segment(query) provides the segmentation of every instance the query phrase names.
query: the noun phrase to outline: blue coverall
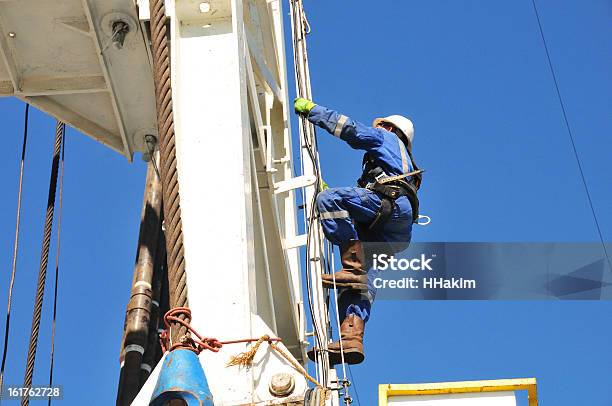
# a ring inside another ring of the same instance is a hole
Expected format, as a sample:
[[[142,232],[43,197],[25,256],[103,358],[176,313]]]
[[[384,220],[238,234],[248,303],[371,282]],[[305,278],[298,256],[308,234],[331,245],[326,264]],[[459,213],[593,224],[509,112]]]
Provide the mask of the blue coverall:
[[[368,242],[409,243],[411,239],[412,227],[412,208],[406,195],[397,199],[391,218],[379,232],[371,232],[367,227],[373,220],[382,203],[380,197],[374,192],[362,187],[343,187],[328,189],[318,194],[316,201],[324,234],[332,244],[341,246],[353,239]],[[406,151],[406,147],[396,134],[380,128],[372,128],[322,106],[317,105],[311,109],[307,117],[309,121],[345,141],[354,149],[363,150],[370,154],[389,176],[398,175],[413,171],[413,167]],[[355,314],[367,323],[376,291],[373,282],[378,273],[372,269],[368,269],[368,294],[364,295],[353,291],[344,291],[340,294],[339,305],[339,312],[346,315]],[[366,253],[366,263],[369,263],[369,259]],[[368,178],[368,182],[375,181]]]

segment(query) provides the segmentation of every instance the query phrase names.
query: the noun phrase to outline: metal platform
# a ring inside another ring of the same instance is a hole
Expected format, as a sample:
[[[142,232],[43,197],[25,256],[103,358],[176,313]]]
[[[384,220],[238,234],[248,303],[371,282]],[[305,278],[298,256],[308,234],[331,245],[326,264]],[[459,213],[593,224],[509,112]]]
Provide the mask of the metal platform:
[[[155,134],[155,109],[150,57],[142,26],[138,23],[137,7],[132,0],[64,0],[58,1],[20,0],[0,0],[0,96],[14,96],[65,122],[130,159],[135,151],[144,150],[143,140],[144,134]],[[111,41],[113,24],[123,20],[129,27],[122,49],[118,49]]]

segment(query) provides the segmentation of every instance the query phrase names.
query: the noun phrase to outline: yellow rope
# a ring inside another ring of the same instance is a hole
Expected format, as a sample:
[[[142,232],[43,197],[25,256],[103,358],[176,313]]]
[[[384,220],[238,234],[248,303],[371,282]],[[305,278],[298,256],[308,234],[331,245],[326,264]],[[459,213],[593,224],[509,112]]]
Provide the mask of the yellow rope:
[[[260,346],[264,341],[267,341],[271,338],[267,335],[260,337],[250,350],[231,357],[229,361],[226,366],[237,366],[244,367],[251,366],[254,357],[258,350]]]
[[[299,372],[309,381],[322,391],[323,395],[320,401],[320,406],[324,406],[326,401],[329,397],[330,389],[324,387],[310,375],[308,373],[295,359],[276,344],[271,341],[269,335],[264,335],[258,339],[251,349],[235,356],[232,356],[226,366],[233,366],[246,367],[251,366],[254,358],[259,348],[263,342],[268,342],[269,346],[285,359],[291,366]]]

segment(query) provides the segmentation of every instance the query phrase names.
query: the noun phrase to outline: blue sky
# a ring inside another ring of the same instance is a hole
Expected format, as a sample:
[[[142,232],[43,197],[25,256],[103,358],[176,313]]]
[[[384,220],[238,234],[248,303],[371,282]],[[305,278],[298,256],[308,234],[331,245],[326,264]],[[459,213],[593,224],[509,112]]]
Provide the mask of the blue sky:
[[[415,122],[414,156],[427,171],[421,195],[422,212],[433,217],[432,225],[414,230],[414,241],[598,241],[598,237],[560,109],[530,0],[352,1],[305,2],[313,32],[308,36],[314,101],[366,122],[380,115],[405,114]],[[611,405],[609,378],[612,362],[612,305],[608,302],[381,302],[376,304],[366,332],[366,363],[352,368],[361,405],[375,405],[377,384],[522,377],[537,377],[542,405]],[[135,254],[145,169],[137,156],[134,164],[69,128],[67,139],[62,259],[55,381],[65,386],[65,404],[76,405],[86,396],[90,405],[108,405],[114,403],[118,373],[119,344]],[[608,169],[612,129],[612,50],[610,46],[612,6],[608,0],[539,0],[540,14],[577,147],[605,240],[612,241],[612,172]],[[22,382],[45,208],[54,121],[33,109],[26,169],[21,243],[14,303],[11,349],[7,363],[7,383]],[[13,99],[0,99],[4,133],[0,161],[5,191],[0,206],[0,264],[0,303],[5,303],[13,243],[23,104]],[[322,131],[318,132],[323,173],[330,186],[352,185],[359,173],[360,154]],[[47,381],[50,319],[43,319],[35,382]],[[45,311],[50,311],[52,286],[49,279]]]

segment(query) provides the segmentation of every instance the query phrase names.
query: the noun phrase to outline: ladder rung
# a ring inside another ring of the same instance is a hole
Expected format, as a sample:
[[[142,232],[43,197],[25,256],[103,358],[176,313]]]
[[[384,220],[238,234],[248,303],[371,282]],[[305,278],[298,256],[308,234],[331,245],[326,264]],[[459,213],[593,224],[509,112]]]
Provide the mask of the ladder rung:
[[[288,238],[285,241],[285,249],[290,249],[305,246],[307,242],[307,234],[303,234],[301,235],[300,235]]]
[[[312,185],[315,183],[316,179],[315,175],[302,175],[302,176],[291,178],[287,180],[275,183],[274,184],[274,193],[277,194],[304,187]]]

